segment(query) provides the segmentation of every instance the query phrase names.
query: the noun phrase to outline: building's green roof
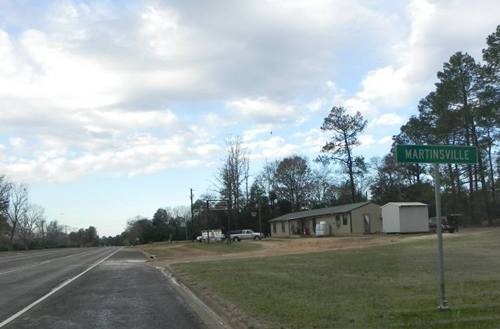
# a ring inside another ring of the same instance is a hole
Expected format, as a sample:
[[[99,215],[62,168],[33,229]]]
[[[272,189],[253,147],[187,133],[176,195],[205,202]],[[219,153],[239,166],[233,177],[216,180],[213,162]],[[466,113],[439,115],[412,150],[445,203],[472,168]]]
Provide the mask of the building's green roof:
[[[321,216],[335,214],[344,213],[348,213],[356,209],[369,204],[373,202],[370,201],[361,202],[330,207],[310,210],[291,213],[286,214],[268,221],[271,222],[278,222],[304,218]]]

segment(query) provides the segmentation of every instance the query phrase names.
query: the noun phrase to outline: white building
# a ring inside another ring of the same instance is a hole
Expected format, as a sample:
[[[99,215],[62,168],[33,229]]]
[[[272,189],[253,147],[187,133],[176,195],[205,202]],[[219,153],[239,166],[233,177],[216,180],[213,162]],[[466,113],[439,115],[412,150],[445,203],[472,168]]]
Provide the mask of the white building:
[[[383,231],[386,233],[406,233],[429,232],[429,226],[428,207],[426,204],[418,202],[390,202],[381,207],[382,211],[383,225]]]

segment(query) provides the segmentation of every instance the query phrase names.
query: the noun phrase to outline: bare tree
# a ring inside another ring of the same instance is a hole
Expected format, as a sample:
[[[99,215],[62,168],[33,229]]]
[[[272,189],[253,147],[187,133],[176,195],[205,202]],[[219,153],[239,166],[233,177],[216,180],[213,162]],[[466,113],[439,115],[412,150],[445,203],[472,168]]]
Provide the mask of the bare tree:
[[[330,206],[334,203],[338,193],[338,188],[335,186],[331,168],[326,165],[321,165],[320,167],[312,171],[312,183],[310,199],[311,204],[314,208]]]
[[[299,156],[294,156],[283,159],[277,167],[276,174],[277,192],[280,199],[288,200],[292,206],[292,210],[295,211],[299,210],[304,206],[306,206],[311,191],[313,180],[312,172],[306,159]]]
[[[278,160],[270,162],[266,162],[262,170],[255,180],[260,187],[264,190],[269,200],[274,201],[276,198],[277,185],[276,178],[276,172],[279,164]]]
[[[191,216],[191,212],[190,207],[186,206],[176,206],[172,208],[171,207],[170,212],[171,214],[173,219],[177,220],[180,222],[185,223],[189,220]]]
[[[29,204],[24,215],[19,218],[18,225],[18,232],[19,236],[24,243],[27,248],[32,241],[35,235],[35,228],[40,227],[40,223],[44,220],[44,208],[38,205],[34,204]]]
[[[217,178],[220,184],[220,194],[222,198],[228,200],[229,211],[235,219],[239,211],[243,206],[242,202],[243,196],[242,191],[243,185],[248,178],[249,165],[249,161],[245,154],[245,152],[241,146],[241,137],[235,137],[227,140],[227,156],[223,165],[218,174]]]
[[[7,216],[9,223],[11,227],[10,238],[11,243],[12,242],[19,222],[26,215],[28,208],[28,191],[26,186],[22,184],[18,185],[14,185],[11,192],[10,197],[10,203],[8,212]]]
[[[10,194],[12,187],[12,183],[8,182],[5,176],[0,176],[0,237],[3,231],[7,231],[9,226],[7,225],[8,219],[8,214],[10,199]]]
[[[46,238],[46,228],[47,222],[44,216],[41,220],[36,223],[37,227],[37,230],[41,238],[44,239]]]

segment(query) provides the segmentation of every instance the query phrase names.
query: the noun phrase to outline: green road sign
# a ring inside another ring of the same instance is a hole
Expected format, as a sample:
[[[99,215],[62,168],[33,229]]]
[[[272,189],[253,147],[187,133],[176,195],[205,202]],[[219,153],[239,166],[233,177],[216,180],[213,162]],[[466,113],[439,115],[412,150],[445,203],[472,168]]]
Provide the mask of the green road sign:
[[[406,163],[449,163],[470,164],[477,163],[477,151],[476,147],[462,146],[438,145],[396,145],[396,158],[397,162]]]
[[[436,227],[438,240],[439,280],[440,300],[438,310],[444,311],[449,309],[445,291],[444,258],[443,243],[441,221],[441,207],[439,163],[448,163],[471,164],[476,163],[478,158],[477,150],[475,147],[442,145],[396,145],[396,161],[402,163],[434,163],[434,185],[436,204],[436,214],[437,220]]]

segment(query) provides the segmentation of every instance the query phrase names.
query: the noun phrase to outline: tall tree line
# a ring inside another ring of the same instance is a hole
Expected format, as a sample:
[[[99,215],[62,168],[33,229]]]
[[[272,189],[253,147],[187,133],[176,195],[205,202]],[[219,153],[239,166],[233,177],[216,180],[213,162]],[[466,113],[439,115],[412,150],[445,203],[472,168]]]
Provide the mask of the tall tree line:
[[[28,189],[27,185],[12,183],[4,176],[0,176],[0,251],[62,247],[95,246],[99,245],[99,238],[97,234],[97,230],[91,226],[86,229],[81,229],[77,232],[68,232],[67,226],[62,225],[55,221],[48,220],[43,207],[30,202],[29,197]]]
[[[108,237],[100,240],[103,244],[118,245],[132,245],[163,241],[185,240],[189,229],[187,226],[190,218],[190,211],[189,207],[181,206],[171,208],[160,208],[156,211],[151,219],[140,216],[136,216],[128,221],[126,229],[121,235],[114,237]]]
[[[434,144],[475,146],[478,150],[478,163],[466,165],[450,164],[441,167],[441,174],[443,178],[444,206],[448,213],[463,213],[468,223],[478,224],[486,220],[490,225],[499,214],[499,201],[497,192],[499,183],[498,170],[499,155],[498,151],[500,116],[499,108],[500,96],[499,71],[500,25],[487,39],[487,46],[483,51],[483,62],[478,62],[467,53],[458,52],[452,55],[437,74],[436,88],[419,102],[417,115],[411,117],[407,123],[401,127],[400,133],[394,137],[394,144]],[[374,183],[371,188],[373,196],[381,202],[396,198],[402,199],[419,198],[424,201],[429,198],[429,185],[426,179],[431,172],[430,166],[419,164],[394,164],[392,153],[379,162]]]

